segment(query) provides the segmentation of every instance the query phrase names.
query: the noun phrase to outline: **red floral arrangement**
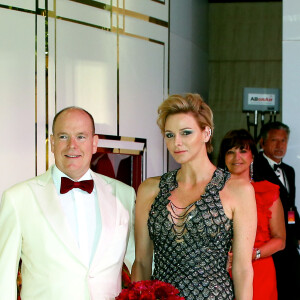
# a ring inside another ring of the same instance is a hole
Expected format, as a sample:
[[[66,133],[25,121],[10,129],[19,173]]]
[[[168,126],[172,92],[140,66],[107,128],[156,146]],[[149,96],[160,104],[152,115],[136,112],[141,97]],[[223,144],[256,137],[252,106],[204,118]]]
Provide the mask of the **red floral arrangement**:
[[[21,300],[20,294],[21,292],[22,283],[21,268],[21,261],[20,259],[19,265],[17,279],[17,300]]]
[[[168,283],[162,282],[158,280],[146,280],[142,281],[134,282],[129,284],[128,288],[122,290],[118,297],[114,298],[117,300],[174,300],[184,300],[184,297],[178,296],[179,290],[172,285]]]
[[[129,287],[131,283],[131,276],[129,271],[126,265],[124,264],[126,263],[123,263],[122,272],[122,289],[125,289]]]

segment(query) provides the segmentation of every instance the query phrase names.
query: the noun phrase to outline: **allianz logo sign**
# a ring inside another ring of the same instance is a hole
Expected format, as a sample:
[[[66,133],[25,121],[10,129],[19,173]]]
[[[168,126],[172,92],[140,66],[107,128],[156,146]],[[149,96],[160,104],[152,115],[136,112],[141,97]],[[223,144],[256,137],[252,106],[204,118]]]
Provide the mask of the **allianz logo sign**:
[[[250,101],[257,102],[272,102],[273,100],[273,98],[263,97],[252,97],[251,96]]]

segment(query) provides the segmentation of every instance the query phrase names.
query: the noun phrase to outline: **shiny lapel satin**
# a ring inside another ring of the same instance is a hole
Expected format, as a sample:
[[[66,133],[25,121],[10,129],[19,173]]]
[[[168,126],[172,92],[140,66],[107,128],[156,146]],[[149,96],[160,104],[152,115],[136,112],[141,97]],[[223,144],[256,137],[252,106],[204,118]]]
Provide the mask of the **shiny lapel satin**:
[[[116,198],[113,194],[113,189],[110,183],[106,181],[98,175],[92,172],[92,177],[94,180],[97,191],[98,201],[100,210],[102,226],[101,233],[93,260],[92,259],[91,268],[96,265],[98,268],[101,263],[101,258],[106,250],[109,244],[115,230],[116,226],[116,213],[117,209]],[[115,184],[114,182],[111,184]]]
[[[59,197],[58,196],[52,179],[51,172],[51,167],[46,173],[38,177],[35,182],[29,183],[35,196],[35,198],[43,213],[45,217],[57,236],[61,241],[69,250],[76,258],[84,264],[81,259],[79,248],[68,224],[59,201]]]

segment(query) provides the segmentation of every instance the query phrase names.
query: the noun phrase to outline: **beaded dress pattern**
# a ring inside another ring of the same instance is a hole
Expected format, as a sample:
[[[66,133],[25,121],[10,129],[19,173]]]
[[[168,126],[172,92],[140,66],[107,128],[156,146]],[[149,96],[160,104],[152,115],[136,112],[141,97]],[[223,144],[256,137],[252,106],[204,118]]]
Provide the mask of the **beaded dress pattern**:
[[[230,248],[233,235],[233,225],[232,220],[228,219],[224,212],[222,204],[220,200],[219,193],[223,188],[230,175],[228,172],[221,169],[216,169],[201,198],[186,208],[178,219],[176,214],[172,216],[172,212],[175,206],[169,199],[171,192],[178,187],[176,177],[178,170],[172,171],[162,175],[159,186],[160,190],[150,210],[148,222],[149,236],[153,240],[154,248],[154,268],[152,279],[157,279],[171,284],[178,288],[181,296],[188,300],[216,299],[220,300],[224,299],[228,300],[234,298],[233,287],[231,279],[226,269],[227,255]],[[180,222],[176,227],[176,221]]]

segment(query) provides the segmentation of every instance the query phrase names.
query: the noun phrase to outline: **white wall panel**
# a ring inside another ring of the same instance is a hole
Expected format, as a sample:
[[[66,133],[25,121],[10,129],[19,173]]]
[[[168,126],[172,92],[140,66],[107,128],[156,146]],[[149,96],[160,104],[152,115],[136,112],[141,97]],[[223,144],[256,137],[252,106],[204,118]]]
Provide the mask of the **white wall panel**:
[[[42,0],[38,0],[38,7],[41,9],[46,9],[46,4],[45,2],[47,1],[48,7],[48,9],[49,11],[53,11],[54,9],[54,1],[56,2],[56,0]]]
[[[283,47],[282,51],[283,55],[282,72],[282,116],[283,122],[289,125],[291,130],[287,153],[284,159],[284,161],[293,166],[296,172],[296,204],[299,211],[300,207],[300,126],[298,109],[299,105],[300,85],[299,86],[300,70],[300,2],[297,0],[283,0]]]
[[[172,64],[170,67],[170,78],[172,78],[172,83],[170,86],[170,94],[178,93],[180,94],[190,92],[194,92],[199,93],[203,96],[205,101],[207,102],[208,90],[207,92],[208,82],[208,67],[207,63],[208,59],[208,54],[201,49],[197,44],[191,42],[180,36],[170,34],[172,49],[176,49],[174,52],[170,53],[170,59],[172,60]],[[182,59],[175,59],[179,57]],[[192,69],[195,72],[191,72]]]
[[[283,3],[283,40],[300,40],[300,1],[298,0],[284,0]]]
[[[168,12],[169,0],[162,0],[161,3],[155,1],[149,0],[125,0],[125,9],[137,12],[147,16],[153,17],[161,20],[168,21]]]
[[[96,2],[105,3],[103,4],[111,5],[111,2],[120,1],[118,0],[111,0],[113,1],[109,0],[93,0]],[[117,5],[113,3],[112,5]]]
[[[207,0],[188,0],[184,1],[178,0],[172,0],[170,8],[170,14],[171,18],[170,23],[170,94],[176,93],[199,92],[208,102],[208,38],[207,34],[208,30],[208,5]]]
[[[110,12],[105,10],[84,4],[78,3],[72,1],[66,0],[60,0],[55,2],[57,3],[56,12],[57,16],[66,18],[100,26],[107,27],[105,28],[110,28]]]
[[[84,108],[92,114],[95,120],[97,133],[117,135],[117,44],[116,35],[110,32],[90,27],[63,21],[57,20],[56,34],[57,38],[56,43],[56,98],[58,111],[67,106],[76,105]]]
[[[0,49],[2,56],[0,74],[4,87],[0,92],[2,109],[2,122],[9,125],[10,133],[5,132],[3,125],[0,134],[1,138],[10,139],[2,149],[5,158],[4,167],[12,163],[6,158],[12,156],[22,170],[18,177],[10,178],[11,182],[4,185],[9,185],[42,173],[55,162],[50,149],[49,137],[52,132],[52,123],[55,113],[68,106],[77,105],[91,112],[95,119],[97,133],[147,138],[148,142],[148,170],[147,177],[162,174],[166,169],[166,152],[160,132],[156,124],[157,107],[168,94],[168,1],[137,0],[100,0],[80,3],[69,0],[27,0],[15,2],[11,0],[0,0],[1,7],[0,22],[1,43]],[[130,112],[137,116],[137,120],[133,119]],[[138,127],[136,121],[144,123]],[[22,157],[18,155],[22,149]],[[42,10],[48,8],[48,13]],[[26,131],[26,135],[19,132]]]
[[[48,144],[47,142],[48,148],[48,166],[54,165],[54,157],[51,151],[50,138],[50,134],[52,134],[52,127],[53,119],[56,113],[56,56],[55,43],[56,39],[55,34],[55,20],[51,18],[48,21],[48,52],[49,50],[48,59],[48,106],[45,113],[48,114],[48,124],[44,124],[48,126]]]
[[[0,80],[1,84],[0,95],[1,106],[0,113],[0,135],[1,139],[0,156],[0,162],[2,175],[0,186],[0,194],[2,194],[3,190],[19,181],[35,176],[35,16],[32,14],[23,13],[0,8]]]
[[[162,175],[164,162],[163,139],[156,124],[157,112],[158,107],[165,97],[163,84],[164,72],[164,47],[148,41],[136,39],[129,37],[120,37],[120,135],[143,138],[147,138],[147,177]]]
[[[139,19],[129,17],[125,17],[125,27],[124,29],[126,33],[135,35],[140,37],[144,37],[150,39],[158,43],[162,43],[160,47],[163,47],[164,51],[164,65],[163,67],[165,71],[163,80],[164,86],[165,96],[167,96],[168,75],[168,64],[167,60],[169,48],[168,47],[168,27],[161,26],[157,26],[157,25],[149,22],[145,22]],[[151,54],[148,59],[152,60]],[[184,57],[187,55],[185,54],[182,56]],[[187,66],[188,68],[191,66]],[[197,80],[196,78],[193,80]]]
[[[129,33],[148,38],[150,38],[157,41],[162,41],[167,43],[168,35],[168,27],[158,26],[157,25],[152,23],[143,21],[137,18],[125,17],[125,28],[126,33]]]
[[[46,170],[46,146],[45,142],[46,138],[46,66],[45,43],[45,17],[38,16],[37,19],[37,108],[37,125],[36,129],[37,141],[37,174],[43,174]]]
[[[14,7],[30,10],[35,11],[35,0],[24,0],[20,1],[12,0],[0,0],[0,4],[9,6]]]
[[[287,153],[284,159],[285,162],[293,166],[296,172],[296,183],[297,189],[296,200],[298,211],[300,208],[300,133],[299,110],[298,111],[299,103],[300,87],[299,83],[300,73],[300,41],[285,41],[283,44],[283,70],[282,68],[283,76],[282,89],[283,106],[282,110],[283,122],[289,126],[291,130]]]

